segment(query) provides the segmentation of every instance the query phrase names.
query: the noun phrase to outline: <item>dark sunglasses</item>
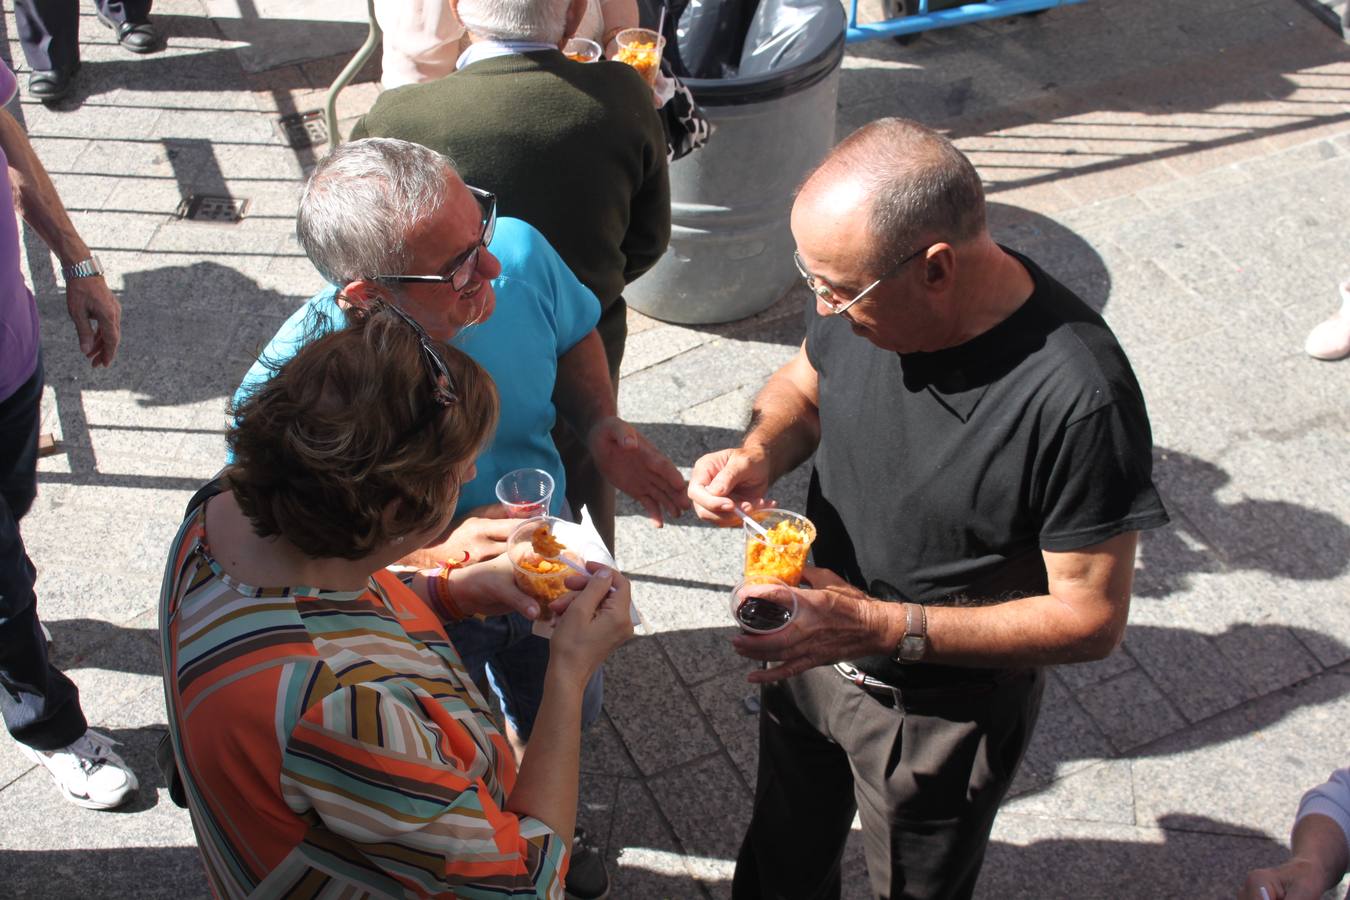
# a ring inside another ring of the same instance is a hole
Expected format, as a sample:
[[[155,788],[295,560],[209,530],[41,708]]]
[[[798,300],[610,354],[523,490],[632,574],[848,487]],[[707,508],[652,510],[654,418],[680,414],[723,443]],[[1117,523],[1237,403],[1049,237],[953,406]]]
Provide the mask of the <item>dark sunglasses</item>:
[[[453,405],[457,400],[453,381],[449,370],[443,358],[421,326],[411,317],[391,303],[383,302],[380,307],[388,310],[412,328],[418,339],[422,355],[429,368],[428,374],[431,378],[433,399],[440,405],[447,407]]]
[[[437,283],[448,284],[456,291],[464,291],[476,271],[480,251],[492,240],[497,219],[497,197],[491,192],[466,185],[480,206],[482,213],[482,226],[479,239],[473,246],[451,262],[451,269],[448,275],[375,275],[372,280],[389,283]]]

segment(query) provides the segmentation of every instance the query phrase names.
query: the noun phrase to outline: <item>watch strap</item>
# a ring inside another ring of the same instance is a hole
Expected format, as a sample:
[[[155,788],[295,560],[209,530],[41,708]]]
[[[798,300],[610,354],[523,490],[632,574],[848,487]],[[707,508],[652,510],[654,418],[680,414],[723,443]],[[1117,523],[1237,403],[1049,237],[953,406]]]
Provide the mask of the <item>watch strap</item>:
[[[92,277],[102,275],[104,271],[96,255],[92,255],[86,259],[69,266],[61,266],[61,273],[64,279],[68,280],[75,278]]]
[[[925,605],[906,602],[904,606],[905,610],[905,632],[895,646],[892,656],[893,661],[900,664],[908,664],[921,661],[927,650],[927,617]],[[915,625],[916,621],[915,611],[916,607],[918,612],[916,629]]]

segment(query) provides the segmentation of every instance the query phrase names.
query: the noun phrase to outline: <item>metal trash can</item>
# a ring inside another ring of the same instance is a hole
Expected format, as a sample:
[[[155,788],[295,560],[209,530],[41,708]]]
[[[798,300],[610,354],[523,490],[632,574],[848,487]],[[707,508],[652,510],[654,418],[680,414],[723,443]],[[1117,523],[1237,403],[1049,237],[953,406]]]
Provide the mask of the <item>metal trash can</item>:
[[[831,1],[798,46],[786,53],[769,45],[734,78],[684,80],[717,129],[705,147],[671,164],[672,238],[666,254],[649,272],[626,288],[623,296],[634,309],[659,320],[680,324],[715,324],[748,317],[773,305],[799,278],[792,260],[793,242],[789,229],[789,214],[796,187],[834,145],[839,72],[843,57],[846,19],[842,5]],[[776,61],[791,57],[794,61],[777,66]]]

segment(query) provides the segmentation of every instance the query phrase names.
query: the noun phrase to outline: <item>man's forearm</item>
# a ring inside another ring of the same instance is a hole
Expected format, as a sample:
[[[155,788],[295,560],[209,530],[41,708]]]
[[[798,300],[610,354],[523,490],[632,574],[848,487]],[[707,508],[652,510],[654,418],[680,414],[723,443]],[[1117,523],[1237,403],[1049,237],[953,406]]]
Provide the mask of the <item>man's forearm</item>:
[[[1078,551],[1045,554],[1050,593],[983,605],[976,599],[960,605],[929,605],[927,609],[929,651],[924,661],[953,665],[1006,667],[1084,662],[1106,657],[1114,650],[1123,636],[1128,616],[1137,533],[1127,532]],[[903,604],[887,603],[879,632],[880,649],[894,647],[905,632]]]
[[[1120,633],[1108,619],[1085,616],[1050,595],[1040,595],[979,607],[927,606],[929,650],[923,661],[946,665],[1002,667],[1038,666],[1084,662],[1107,657],[1117,644]],[[878,651],[890,654],[905,632],[905,613],[902,604],[889,603],[888,617]]]
[[[18,122],[6,111],[0,109],[0,143],[8,159],[9,165],[18,179],[14,184],[15,203],[20,215],[58,257],[63,265],[71,265],[86,259],[91,255],[88,247],[80,237],[69,217],[51,180]]]
[[[814,402],[780,371],[770,379],[755,400],[749,424],[742,445],[746,450],[762,452],[769,461],[771,469],[771,481],[775,481],[811,456],[819,442],[820,430],[818,410]]]
[[[614,387],[610,378],[603,345],[598,333],[592,330],[588,335],[558,359],[557,376],[554,397],[560,415],[577,434],[585,439],[594,425],[603,419],[617,414]]]
[[[1347,847],[1347,836],[1338,823],[1326,815],[1314,813],[1300,818],[1292,831],[1292,857],[1306,859],[1324,873],[1323,891],[1335,886],[1350,867],[1350,851]]]

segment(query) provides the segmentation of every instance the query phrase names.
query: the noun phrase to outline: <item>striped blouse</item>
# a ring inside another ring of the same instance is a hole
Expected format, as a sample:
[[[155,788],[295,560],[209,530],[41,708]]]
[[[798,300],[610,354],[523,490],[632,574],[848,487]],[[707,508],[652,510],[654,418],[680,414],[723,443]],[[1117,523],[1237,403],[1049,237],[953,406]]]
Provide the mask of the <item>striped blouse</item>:
[[[253,588],[228,577],[206,550],[204,504],[183,523],[170,555],[161,598],[161,627],[170,728],[192,820],[213,893],[219,898],[498,897],[561,898],[566,847],[543,822],[502,809],[516,775],[510,751],[436,617],[420,599],[389,573],[379,572],[364,591],[338,592],[303,587]]]

